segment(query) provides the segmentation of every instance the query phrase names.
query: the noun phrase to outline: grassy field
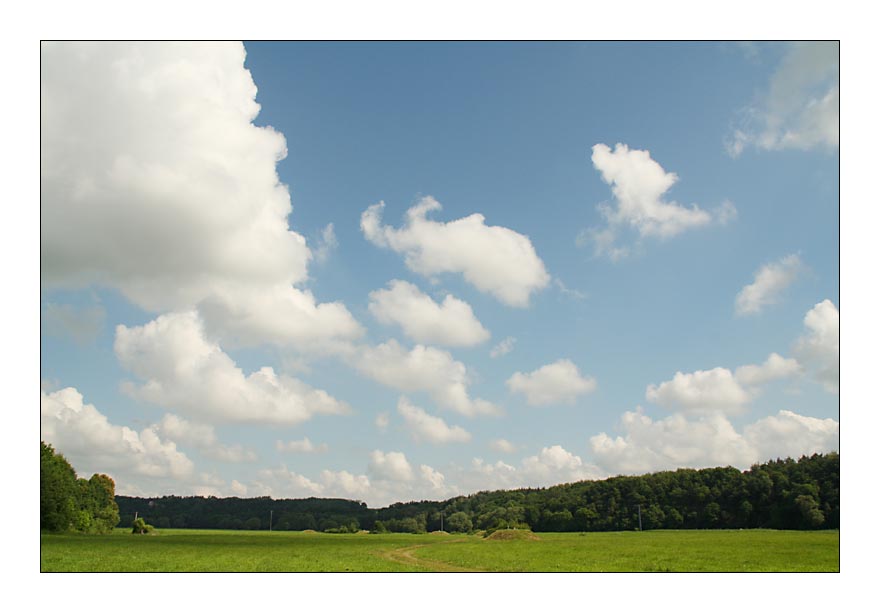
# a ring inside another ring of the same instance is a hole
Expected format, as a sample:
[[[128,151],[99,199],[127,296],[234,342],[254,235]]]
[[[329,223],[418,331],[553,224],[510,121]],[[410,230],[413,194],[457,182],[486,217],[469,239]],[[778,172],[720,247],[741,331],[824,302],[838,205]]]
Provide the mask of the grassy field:
[[[768,571],[839,571],[839,531],[808,532],[751,530],[735,531],[660,531],[613,533],[540,533],[537,540],[513,539],[484,539],[478,536],[435,534],[344,535],[315,533],[188,530],[163,530],[157,535],[138,536],[119,530],[108,536],[41,534],[41,572],[317,572],[376,572],[463,571],[530,572],[587,571],[627,572],[662,571],[718,571],[741,572]]]

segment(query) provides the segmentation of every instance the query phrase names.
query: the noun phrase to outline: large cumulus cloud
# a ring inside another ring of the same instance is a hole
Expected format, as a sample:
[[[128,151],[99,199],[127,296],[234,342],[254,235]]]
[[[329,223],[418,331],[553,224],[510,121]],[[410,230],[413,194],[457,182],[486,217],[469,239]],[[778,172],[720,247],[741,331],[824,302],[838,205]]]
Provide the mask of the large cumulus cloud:
[[[206,303],[211,327],[223,334],[228,328],[236,341],[309,343],[317,336],[353,338],[362,330],[342,304],[318,305],[311,294],[293,286],[306,280],[311,253],[303,237],[289,229],[287,218],[292,210],[288,188],[279,181],[275,166],[287,153],[285,137],[270,127],[257,126],[256,86],[244,66],[245,50],[241,43],[46,43],[41,48],[41,278],[45,288],[99,285],[115,288],[140,307],[155,312],[193,308]]]

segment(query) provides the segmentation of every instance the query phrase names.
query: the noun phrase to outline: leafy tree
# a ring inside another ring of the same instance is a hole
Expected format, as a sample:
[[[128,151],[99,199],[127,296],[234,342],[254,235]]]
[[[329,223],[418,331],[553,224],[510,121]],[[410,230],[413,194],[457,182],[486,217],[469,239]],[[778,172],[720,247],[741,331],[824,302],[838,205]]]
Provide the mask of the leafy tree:
[[[115,483],[111,477],[103,474],[95,474],[88,480],[87,497],[88,509],[92,516],[92,529],[97,532],[104,533],[110,532],[114,526],[118,524],[120,519],[118,506],[115,499]]]
[[[259,530],[261,526],[261,522],[259,518],[255,517],[251,517],[244,523],[244,528],[248,530]]]
[[[448,517],[445,522],[445,526],[449,532],[462,533],[470,532],[473,528],[473,524],[470,517],[465,512],[456,512]]]
[[[70,530],[79,520],[77,497],[78,492],[75,472],[73,468],[62,455],[56,453],[52,446],[41,441],[40,472],[40,524],[41,530],[55,531],[63,531]]]

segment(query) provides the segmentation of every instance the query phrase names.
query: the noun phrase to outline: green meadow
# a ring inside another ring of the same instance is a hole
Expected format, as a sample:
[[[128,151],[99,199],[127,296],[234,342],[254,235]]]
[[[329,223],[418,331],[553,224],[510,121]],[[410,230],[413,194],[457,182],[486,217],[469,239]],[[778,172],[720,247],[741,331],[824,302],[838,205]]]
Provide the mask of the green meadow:
[[[341,534],[204,530],[163,530],[153,535],[132,535],[129,530],[115,530],[111,535],[41,534],[41,572],[454,572],[477,571],[502,572],[839,572],[839,531],[708,530],[583,533],[538,533],[503,531],[488,539],[473,535],[425,534]]]

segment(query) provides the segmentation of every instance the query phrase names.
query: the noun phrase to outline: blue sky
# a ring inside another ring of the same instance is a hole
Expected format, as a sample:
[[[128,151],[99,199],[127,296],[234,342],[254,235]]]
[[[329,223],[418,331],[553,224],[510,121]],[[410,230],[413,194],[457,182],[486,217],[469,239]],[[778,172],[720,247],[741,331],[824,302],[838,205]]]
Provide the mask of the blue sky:
[[[69,458],[80,473],[109,472],[119,493],[302,496],[336,496],[382,503],[692,466],[738,465],[839,448],[839,187],[837,46],[833,44],[629,43],[285,43],[144,45],[66,43],[41,49],[41,435]]]

